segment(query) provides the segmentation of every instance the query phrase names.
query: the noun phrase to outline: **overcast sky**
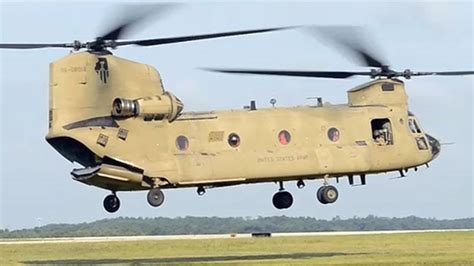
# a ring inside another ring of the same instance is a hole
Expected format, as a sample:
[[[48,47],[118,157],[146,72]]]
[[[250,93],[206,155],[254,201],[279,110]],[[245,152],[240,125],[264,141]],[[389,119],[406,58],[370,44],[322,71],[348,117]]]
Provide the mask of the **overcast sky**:
[[[473,216],[473,194],[472,167],[473,77],[424,77],[406,81],[410,108],[418,117],[424,129],[443,142],[455,142],[455,145],[443,146],[441,153],[428,170],[423,167],[416,173],[410,172],[406,179],[392,179],[396,173],[368,177],[368,186],[350,187],[345,179],[337,186],[341,195],[336,203],[323,206],[316,201],[315,193],[322,181],[310,181],[303,190],[297,189],[294,181],[285,185],[296,201],[289,210],[275,210],[270,200],[278,188],[274,183],[230,187],[208,190],[204,197],[198,197],[194,189],[165,190],[165,205],[156,209],[147,205],[146,192],[118,193],[123,205],[115,215],[103,211],[102,200],[110,192],[73,181],[69,173],[75,166],[59,155],[44,139],[48,128],[48,64],[68,54],[69,50],[49,49],[24,51],[0,50],[1,119],[0,228],[16,229],[51,223],[73,223],[120,216],[148,217],[165,216],[268,216],[272,215],[307,216],[328,219],[335,216],[346,217],[373,215],[396,217],[415,215],[423,217],[454,218]],[[370,41],[397,71],[407,68],[418,71],[473,70],[473,2],[448,1],[391,1],[385,2],[365,1],[261,2],[186,4],[159,20],[154,20],[128,37],[132,39],[183,35],[255,28],[305,24],[365,26],[370,34]],[[285,31],[273,33],[147,48],[127,47],[113,52],[118,56],[155,66],[162,75],[166,89],[171,91],[183,101],[187,111],[221,110],[241,107],[254,98],[259,107],[269,106],[269,99],[276,98],[278,107],[309,104],[307,97],[320,96],[333,103],[346,103],[346,90],[369,80],[363,77],[344,80],[326,80],[222,75],[200,71],[198,67],[237,67],[312,70],[364,70],[338,50],[301,31]],[[117,16],[117,6],[105,3],[79,2],[72,4],[59,2],[1,2],[1,42],[67,42],[75,40],[90,40],[105,30]]]

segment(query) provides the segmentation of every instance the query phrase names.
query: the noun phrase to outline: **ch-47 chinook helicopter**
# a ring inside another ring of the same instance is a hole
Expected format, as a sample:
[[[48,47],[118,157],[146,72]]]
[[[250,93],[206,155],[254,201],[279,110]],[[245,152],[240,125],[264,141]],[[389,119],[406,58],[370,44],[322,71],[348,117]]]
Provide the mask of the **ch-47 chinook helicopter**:
[[[466,75],[474,72],[397,72],[362,50],[356,50],[374,70],[366,72],[317,72],[219,70],[223,72],[332,78],[345,78],[356,75],[369,76],[375,80],[348,91],[348,103],[343,105],[327,105],[320,103],[315,106],[259,109],[253,104],[244,110],[194,113],[183,113],[183,103],[163,87],[159,73],[151,66],[122,59],[111,54],[110,49],[126,45],[148,46],[280,30],[280,28],[169,38],[129,41],[119,40],[122,33],[129,25],[123,24],[93,41],[85,43],[76,42],[69,44],[0,44],[0,48],[14,49],[59,48],[88,49],[84,52],[72,53],[50,65],[49,131],[45,140],[70,162],[76,162],[85,167],[71,171],[74,180],[111,191],[102,204],[108,212],[115,212],[121,207],[116,191],[148,190],[147,200],[151,206],[158,207],[165,201],[162,189],[188,187],[196,187],[199,195],[205,194],[205,188],[264,182],[277,182],[280,188],[273,197],[273,205],[279,209],[289,208],[293,202],[293,196],[284,189],[283,182],[296,181],[299,188],[304,187],[307,179],[324,179],[324,185],[315,193],[322,204],[334,203],[338,197],[337,189],[329,184],[329,179],[347,176],[350,184],[354,184],[354,177],[359,176],[362,184],[366,184],[366,175],[392,171],[403,171],[426,164],[435,158],[440,151],[440,143],[422,130],[415,116],[409,112],[404,83],[396,78],[426,75]]]

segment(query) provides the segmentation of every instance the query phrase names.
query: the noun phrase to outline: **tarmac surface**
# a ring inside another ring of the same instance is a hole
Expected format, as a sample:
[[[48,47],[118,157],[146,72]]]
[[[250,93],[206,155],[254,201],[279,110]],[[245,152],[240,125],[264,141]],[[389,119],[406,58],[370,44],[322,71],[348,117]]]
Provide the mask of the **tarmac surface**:
[[[0,245],[31,244],[60,243],[83,243],[127,241],[148,241],[171,240],[191,240],[214,239],[239,238],[247,238],[256,237],[251,234],[205,234],[203,235],[168,235],[146,236],[117,236],[95,237],[73,237],[51,238],[0,239]],[[290,237],[313,236],[338,236],[361,235],[393,234],[418,233],[443,232],[465,232],[474,231],[474,229],[442,229],[440,230],[405,230],[383,231],[349,231],[327,232],[307,232],[285,233],[271,233],[271,237]]]

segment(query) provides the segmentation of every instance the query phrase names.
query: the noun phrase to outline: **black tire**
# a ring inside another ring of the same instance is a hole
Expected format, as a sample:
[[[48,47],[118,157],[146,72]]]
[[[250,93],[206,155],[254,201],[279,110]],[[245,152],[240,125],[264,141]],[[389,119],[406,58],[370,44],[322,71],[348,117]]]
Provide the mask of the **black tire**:
[[[322,196],[322,193],[325,188],[324,186],[323,186],[319,188],[316,194],[318,201],[323,204],[327,204],[326,200],[325,202]]]
[[[337,189],[333,186],[326,186],[321,192],[321,197],[323,201],[327,204],[334,203],[338,198],[338,193]]]
[[[293,199],[292,194],[286,191],[281,191],[276,193],[275,193],[273,197],[273,205],[278,209],[286,209],[290,207],[293,203]]]
[[[117,211],[120,207],[120,201],[118,197],[114,195],[109,195],[104,198],[103,205],[106,211],[110,213],[113,213]]]
[[[147,196],[147,200],[150,205],[154,207],[158,207],[162,205],[165,199],[164,194],[159,188],[154,188],[149,191]]]

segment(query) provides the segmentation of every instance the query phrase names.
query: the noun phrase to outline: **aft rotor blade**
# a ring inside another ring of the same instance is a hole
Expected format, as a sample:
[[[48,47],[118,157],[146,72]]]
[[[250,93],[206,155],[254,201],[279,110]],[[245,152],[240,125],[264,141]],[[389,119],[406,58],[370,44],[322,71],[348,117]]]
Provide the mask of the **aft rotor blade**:
[[[155,4],[125,5],[121,7],[124,11],[125,17],[121,19],[121,22],[117,22],[114,26],[105,33],[101,35],[98,39],[115,41],[116,40],[121,39],[130,28],[136,26],[151,16],[165,15],[170,12],[170,10],[179,4],[161,3],[162,4]]]
[[[234,36],[261,33],[276,31],[289,29],[294,27],[280,27],[278,28],[271,28],[251,30],[237,31],[217,33],[210,34],[196,35],[176,37],[163,38],[149,39],[142,40],[124,41],[116,41],[116,46],[132,45],[147,46],[162,45],[166,44],[186,42],[193,41],[201,40],[218,38]]]
[[[0,49],[30,49],[51,48],[69,48],[74,47],[74,44],[68,43],[53,43],[55,44],[49,43],[1,43],[0,45]]]
[[[365,33],[363,29],[359,27],[349,26],[313,26],[307,28],[311,33],[317,37],[323,37],[323,38],[333,42],[333,43],[354,55],[358,57],[363,65],[364,66],[380,68],[387,67],[388,64],[373,54],[373,49],[369,49],[367,42],[364,37]]]
[[[372,72],[358,72],[336,71],[295,71],[273,70],[256,70],[234,69],[212,69],[206,68],[205,70],[214,72],[234,74],[240,74],[263,75],[282,76],[299,77],[322,78],[345,79],[356,75],[371,76]]]

